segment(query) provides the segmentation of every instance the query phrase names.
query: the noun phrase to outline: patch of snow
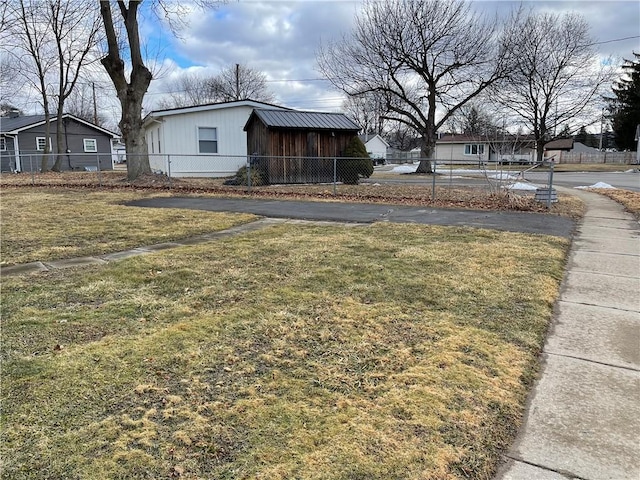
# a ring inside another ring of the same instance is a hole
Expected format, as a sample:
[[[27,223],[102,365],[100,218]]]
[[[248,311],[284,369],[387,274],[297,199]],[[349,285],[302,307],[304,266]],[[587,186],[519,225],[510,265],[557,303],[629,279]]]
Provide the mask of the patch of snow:
[[[538,189],[539,187],[533,184],[520,182],[517,182],[512,184],[504,186],[503,188],[511,190],[519,190],[534,191]]]
[[[514,180],[519,177],[517,177],[504,172],[500,173],[494,174],[489,174],[488,173],[487,178],[493,179],[508,180]]]
[[[417,169],[418,165],[416,164],[412,164],[414,165],[400,165],[395,167],[390,171],[393,173],[415,173]]]
[[[590,186],[578,186],[574,188],[579,189],[598,188],[607,189],[616,189],[616,187],[614,187],[606,183],[602,182],[598,182]]]

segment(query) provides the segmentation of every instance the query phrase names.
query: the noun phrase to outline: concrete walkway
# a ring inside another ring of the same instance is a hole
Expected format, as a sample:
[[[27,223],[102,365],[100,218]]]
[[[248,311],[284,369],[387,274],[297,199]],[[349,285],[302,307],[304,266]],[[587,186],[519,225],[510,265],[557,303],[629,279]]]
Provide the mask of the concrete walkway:
[[[52,261],[36,262],[0,267],[0,277],[4,276],[44,272],[87,265],[104,264],[108,262],[151,253],[176,247],[200,244],[227,237],[264,228],[271,225],[283,223],[296,223],[301,224],[305,223],[318,224],[338,224],[351,227],[363,226],[362,224],[354,223],[295,220],[276,218],[263,218],[252,222],[232,227],[225,230],[204,234],[180,240],[140,247],[124,251],[97,256],[79,257]]]
[[[505,458],[506,463],[496,476],[498,480],[640,479],[640,230],[638,222],[615,202],[594,193],[571,190],[586,202],[588,209],[574,239],[560,297],[553,322],[543,351],[541,375],[530,396],[525,421],[517,439]]]

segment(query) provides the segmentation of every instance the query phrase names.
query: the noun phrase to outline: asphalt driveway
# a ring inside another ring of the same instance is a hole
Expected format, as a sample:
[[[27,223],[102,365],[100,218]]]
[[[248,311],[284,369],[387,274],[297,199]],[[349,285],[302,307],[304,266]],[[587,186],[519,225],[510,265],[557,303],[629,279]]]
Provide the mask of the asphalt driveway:
[[[444,209],[389,205],[333,202],[317,202],[269,200],[242,198],[234,199],[210,198],[175,197],[145,199],[128,202],[127,205],[142,207],[192,209],[221,212],[231,212],[250,213],[266,217],[362,223],[369,223],[380,221],[474,227],[516,232],[553,235],[569,238],[572,234],[575,225],[571,219],[554,215],[519,212]]]

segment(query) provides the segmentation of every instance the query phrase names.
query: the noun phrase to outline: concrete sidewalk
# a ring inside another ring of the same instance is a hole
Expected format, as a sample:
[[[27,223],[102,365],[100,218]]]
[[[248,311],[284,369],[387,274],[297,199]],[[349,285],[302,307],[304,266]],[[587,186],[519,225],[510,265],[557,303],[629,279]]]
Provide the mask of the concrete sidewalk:
[[[588,209],[574,239],[560,297],[553,322],[543,351],[541,375],[530,396],[525,420],[517,439],[505,457],[506,462],[496,476],[496,480],[640,479],[640,230],[638,222],[615,202],[594,193],[571,190],[586,202]]]

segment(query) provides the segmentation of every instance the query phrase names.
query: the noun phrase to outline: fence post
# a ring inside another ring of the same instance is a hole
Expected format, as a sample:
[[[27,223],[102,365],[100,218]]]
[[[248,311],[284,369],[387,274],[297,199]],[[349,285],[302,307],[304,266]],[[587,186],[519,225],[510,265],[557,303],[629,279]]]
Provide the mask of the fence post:
[[[101,175],[100,156],[97,152],[96,156],[97,162],[97,174],[98,178],[99,186],[102,187]]]
[[[172,189],[172,185],[171,168],[171,160],[170,155],[167,155],[167,173],[168,177],[169,189]]]
[[[436,169],[437,161],[434,161],[432,167],[432,201],[435,201],[436,195]]]
[[[32,185],[35,185],[35,176],[33,168],[32,159],[33,156],[30,153],[29,158],[30,168],[32,180]]]
[[[251,157],[247,155],[247,165],[246,163],[247,169],[246,167],[247,173],[247,188],[248,186],[247,192],[251,194]]]
[[[337,194],[337,158],[334,157],[333,160],[333,195],[336,196]]]
[[[546,203],[547,209],[550,209],[551,207],[552,192],[553,184],[554,162],[552,160],[550,163],[549,179],[548,184],[548,190],[547,201]]]

